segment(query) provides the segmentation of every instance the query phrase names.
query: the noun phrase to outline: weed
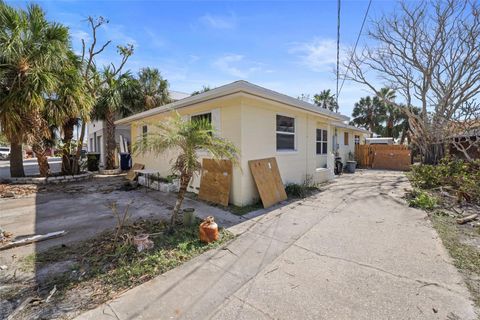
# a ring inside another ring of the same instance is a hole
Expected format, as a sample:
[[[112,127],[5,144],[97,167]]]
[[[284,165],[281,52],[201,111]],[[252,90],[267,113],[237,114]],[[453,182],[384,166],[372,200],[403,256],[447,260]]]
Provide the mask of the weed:
[[[437,199],[433,196],[430,195],[426,192],[421,190],[415,189],[411,192],[411,193],[407,199],[410,206],[418,208],[429,211],[434,209],[437,205],[438,203]]]
[[[454,265],[464,274],[467,286],[471,292],[477,307],[480,307],[480,281],[478,280],[480,275],[480,253],[476,248],[461,241],[461,236],[465,234],[455,222],[454,218],[449,216],[434,214],[431,218],[433,225],[437,231],[444,245],[447,249],[453,259]]]
[[[313,182],[313,178],[309,175],[307,175],[304,182],[302,184],[290,183],[286,184],[285,189],[287,196],[291,198],[304,198],[308,196],[313,192],[318,191],[318,184],[317,184]]]

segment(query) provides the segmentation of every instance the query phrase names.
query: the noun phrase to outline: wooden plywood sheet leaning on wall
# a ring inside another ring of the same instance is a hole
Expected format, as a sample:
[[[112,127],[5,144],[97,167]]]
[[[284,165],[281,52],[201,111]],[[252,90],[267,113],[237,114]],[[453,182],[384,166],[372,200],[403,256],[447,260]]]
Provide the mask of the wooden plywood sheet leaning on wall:
[[[372,169],[381,169],[398,170],[405,171],[410,170],[411,162],[411,150],[397,150],[393,151],[383,150],[376,150],[375,153],[372,165]]]
[[[275,158],[265,158],[267,159],[251,160],[249,162],[249,166],[262,201],[264,208],[269,207],[279,202],[287,199],[285,188],[282,181],[276,160]]]
[[[144,164],[136,163],[134,163],[133,167],[130,169],[126,176],[128,180],[133,181],[137,176],[136,170],[143,170],[145,166]]]
[[[231,187],[233,167],[231,160],[223,160],[203,159],[202,164],[202,170],[199,194],[199,199],[226,206],[228,206],[229,198]]]

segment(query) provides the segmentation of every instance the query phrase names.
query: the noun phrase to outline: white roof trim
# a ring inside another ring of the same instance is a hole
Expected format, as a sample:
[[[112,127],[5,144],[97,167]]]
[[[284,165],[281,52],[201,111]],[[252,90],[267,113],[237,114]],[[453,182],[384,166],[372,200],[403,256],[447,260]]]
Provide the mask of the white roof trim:
[[[363,128],[356,127],[348,124],[342,123],[334,123],[333,125],[337,127],[348,129],[355,131],[363,132],[364,133],[371,134],[371,132],[370,131]]]
[[[116,121],[115,124],[124,124],[147,117],[169,111],[189,106],[195,104],[237,93],[242,92],[282,103],[308,111],[335,119],[339,121],[345,121],[349,120],[349,117],[319,107],[309,103],[262,87],[242,80],[240,81],[236,81],[199,94],[182,99],[169,104],[139,113]]]

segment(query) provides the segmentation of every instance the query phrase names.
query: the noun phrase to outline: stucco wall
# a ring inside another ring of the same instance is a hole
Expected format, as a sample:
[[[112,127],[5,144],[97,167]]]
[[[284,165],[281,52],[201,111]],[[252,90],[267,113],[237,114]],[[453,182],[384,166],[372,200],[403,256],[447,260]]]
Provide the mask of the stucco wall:
[[[246,98],[243,100],[242,115],[242,164],[244,168],[243,183],[243,203],[247,204],[257,201],[259,196],[252,176],[248,166],[249,160],[271,157],[276,157],[283,183],[303,183],[308,175],[316,182],[322,182],[332,177],[328,172],[317,172],[316,169],[326,167],[328,155],[316,155],[316,128],[328,129],[329,135],[328,145],[331,146],[331,129],[328,120],[279,103],[257,98]],[[295,151],[276,151],[276,114],[295,118]],[[331,150],[329,146],[329,153],[331,155]]]
[[[233,142],[240,150],[239,166],[234,169],[233,179],[230,202],[240,206],[247,205],[259,200],[259,196],[248,165],[249,160],[273,157],[277,159],[283,183],[304,183],[307,174],[316,182],[322,182],[331,178],[333,174],[333,163],[332,144],[333,128],[327,118],[303,111],[286,105],[261,98],[239,94],[224,97],[176,110],[186,119],[195,114],[214,111],[217,116],[212,116],[212,122],[221,136]],[[276,117],[277,113],[295,118],[295,151],[276,151]],[[159,155],[147,154],[138,154],[133,156],[133,161],[145,164],[146,168],[158,170],[164,176],[171,174],[171,163],[175,156],[175,151]],[[171,115],[171,113],[158,114],[133,123],[131,127],[132,141],[141,134],[141,125],[148,124],[148,132],[155,132],[153,124]],[[316,155],[316,128],[328,129],[328,155]],[[188,191],[198,192],[199,178],[195,176]],[[208,157],[208,154],[199,154],[203,157]]]

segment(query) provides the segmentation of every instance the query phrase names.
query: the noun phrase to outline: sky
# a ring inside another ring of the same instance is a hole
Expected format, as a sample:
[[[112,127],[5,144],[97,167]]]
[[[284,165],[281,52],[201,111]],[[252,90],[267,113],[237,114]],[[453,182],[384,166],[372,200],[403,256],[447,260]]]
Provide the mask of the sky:
[[[102,16],[110,21],[99,30],[99,43],[112,39],[112,43],[97,60],[98,65],[119,61],[115,45],[132,44],[135,50],[125,67],[135,74],[142,67],[157,67],[170,84],[170,89],[190,93],[205,86],[215,87],[242,79],[294,97],[306,94],[312,96],[324,89],[330,89],[335,93],[336,83],[335,73],[337,22],[337,1],[87,1],[36,1],[46,11],[48,19],[64,24],[70,28],[73,48],[79,53],[81,49],[81,40],[92,41],[86,18]],[[341,30],[340,43],[342,60],[347,58],[346,51],[354,47],[369,1],[341,1]],[[365,87],[346,81],[339,97],[340,113],[350,116],[355,102],[361,97],[370,94]],[[367,35],[368,21],[393,11],[396,3],[392,1],[373,0],[363,34],[360,39],[359,49],[369,42]],[[30,2],[8,1],[10,5],[23,8]]]

